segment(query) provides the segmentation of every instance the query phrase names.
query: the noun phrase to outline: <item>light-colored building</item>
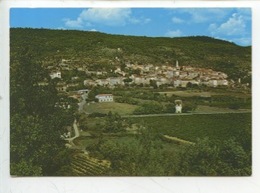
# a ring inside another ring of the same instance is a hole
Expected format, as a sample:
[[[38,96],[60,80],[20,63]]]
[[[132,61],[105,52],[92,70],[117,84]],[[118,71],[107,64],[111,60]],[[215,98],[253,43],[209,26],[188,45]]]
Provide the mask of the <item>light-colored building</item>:
[[[98,99],[98,102],[113,102],[114,101],[113,96],[112,94],[98,94],[100,95],[96,95],[95,98]]]
[[[178,113],[182,113],[182,100],[175,100],[175,112]]]
[[[123,78],[119,77],[111,77],[107,79],[109,85],[112,86],[124,85],[124,83]]]
[[[178,87],[181,86],[181,80],[177,79],[178,80],[174,80],[173,83],[174,87]]]
[[[50,75],[51,79],[57,78],[61,79],[61,72],[59,71],[55,72],[51,72]]]
[[[105,86],[109,84],[109,81],[106,79],[98,79],[95,81],[97,85],[104,86]]]
[[[226,86],[230,85],[228,83],[228,80],[224,79],[222,80],[217,80],[218,84],[219,85]]]
[[[212,79],[214,80],[209,80],[208,82],[208,86],[213,87],[217,87],[218,85],[218,80],[216,80]]]
[[[133,81],[135,84],[140,85],[140,84],[149,85],[150,84],[150,80],[153,78],[149,77],[142,76],[133,75],[129,77],[133,80]]]
[[[172,82],[170,80],[164,77],[159,77],[161,78],[158,78],[156,83],[157,85],[158,86],[166,84],[170,84]]]
[[[173,78],[174,76],[174,72],[172,71],[166,71],[166,77],[169,78]]]
[[[96,82],[90,79],[85,79],[87,80],[84,80],[83,84],[86,86],[95,86],[98,84]]]

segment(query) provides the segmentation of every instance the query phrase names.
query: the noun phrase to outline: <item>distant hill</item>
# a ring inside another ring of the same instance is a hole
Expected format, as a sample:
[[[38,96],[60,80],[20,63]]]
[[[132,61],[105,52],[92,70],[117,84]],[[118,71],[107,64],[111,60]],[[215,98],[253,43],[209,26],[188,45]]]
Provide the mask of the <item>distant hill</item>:
[[[251,46],[247,47],[242,47],[230,42],[216,39],[210,37],[202,36],[172,38],[160,37],[142,37],[132,36],[114,35],[97,32],[93,32],[70,30],[31,29],[29,28],[10,28],[10,37],[11,59],[15,60],[23,48],[28,48],[37,59],[45,65],[57,65],[62,59],[73,60],[72,65],[83,65],[103,69],[108,69],[128,62],[142,64],[153,64],[157,65],[170,64],[174,65],[177,59],[180,65],[190,65],[196,67],[201,67],[210,68],[228,73],[231,78],[236,78],[246,76],[251,70]]]

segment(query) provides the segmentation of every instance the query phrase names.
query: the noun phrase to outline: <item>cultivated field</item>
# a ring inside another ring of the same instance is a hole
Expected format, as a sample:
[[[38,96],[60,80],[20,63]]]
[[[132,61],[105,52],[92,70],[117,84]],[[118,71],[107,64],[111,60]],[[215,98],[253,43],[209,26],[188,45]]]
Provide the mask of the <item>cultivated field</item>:
[[[156,129],[160,132],[159,133],[177,137],[186,140],[190,141],[195,142],[197,138],[201,139],[207,137],[213,140],[223,140],[228,139],[232,137],[236,138],[242,136],[239,136],[243,130],[251,131],[251,113],[240,113],[238,114],[206,114],[202,115],[174,116],[169,116],[147,117],[141,117],[129,118],[133,122],[143,124]]]
[[[186,114],[172,115],[168,116],[164,115],[157,115],[138,117],[126,116],[120,118],[113,122],[108,122],[110,116],[100,117],[87,117],[87,115],[82,116],[80,122],[80,128],[83,129],[81,137],[74,140],[75,145],[79,148],[88,152],[89,156],[99,160],[109,160],[111,163],[111,167],[105,175],[118,176],[116,175],[130,176],[134,176],[138,175],[143,176],[156,175],[171,176],[180,175],[184,176],[197,175],[250,175],[251,129],[251,113],[200,114],[190,114]],[[203,167],[202,171],[204,171],[204,166],[211,167],[218,167],[213,173],[182,173],[183,161],[190,165],[192,171],[199,167]],[[78,164],[75,167],[76,172],[84,172],[85,175],[102,175],[103,169],[96,169],[89,171],[89,164],[84,164],[85,169],[79,171]],[[226,171],[222,163],[230,164],[233,158],[245,160],[242,165],[239,165],[234,169],[232,165],[230,170]],[[116,126],[116,122],[123,122],[121,126],[128,130],[121,130],[118,132],[107,132],[106,126],[111,124]],[[238,167],[244,173],[232,173],[233,168],[235,171]],[[184,156],[183,152],[187,152],[187,157]],[[193,148],[190,153],[189,148]],[[206,156],[214,157],[212,159]],[[205,141],[207,142],[205,147]]]
[[[201,115],[197,114],[189,115],[164,116],[142,117],[133,117],[125,118],[126,121],[136,124],[145,126],[149,129],[153,128],[160,135],[167,135],[175,137],[192,142],[196,142],[197,139],[209,138],[211,140],[220,140],[218,141],[226,140],[232,138],[237,138],[239,142],[239,140],[243,138],[244,133],[251,133],[251,113],[230,113],[226,114],[205,114]],[[81,137],[77,140],[81,146],[87,146],[96,141],[96,137],[95,136],[99,136],[102,131],[102,125],[104,125],[104,118],[86,118],[81,121],[81,126],[84,130],[89,131],[93,136],[91,137]],[[113,136],[102,136],[110,140],[114,140],[118,141],[123,140],[123,141],[128,139],[134,137],[134,135],[130,135],[126,134]],[[248,139],[247,143],[251,143],[251,139]]]

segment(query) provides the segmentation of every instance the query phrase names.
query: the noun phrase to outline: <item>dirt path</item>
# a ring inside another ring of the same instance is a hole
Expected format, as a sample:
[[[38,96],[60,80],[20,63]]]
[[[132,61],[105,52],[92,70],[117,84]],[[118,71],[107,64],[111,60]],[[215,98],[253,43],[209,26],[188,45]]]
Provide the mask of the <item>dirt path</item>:
[[[70,138],[66,138],[65,140],[69,142],[65,145],[69,148],[72,149],[81,150],[84,154],[88,154],[88,153],[85,149],[85,148],[80,147],[76,145],[73,141],[77,138],[80,137],[80,132],[77,124],[77,120],[75,118],[73,125],[74,130],[75,134],[75,136]]]
[[[82,99],[80,103],[78,103],[79,107],[78,111],[79,109],[79,112],[83,112],[84,108],[85,103],[86,105],[86,100],[88,96],[85,92],[84,94],[81,95]]]
[[[69,142],[72,146],[76,146],[73,142],[73,140],[80,136],[80,133],[78,128],[76,118],[73,123],[74,133],[75,131],[75,136],[70,138],[69,138],[64,139]]]

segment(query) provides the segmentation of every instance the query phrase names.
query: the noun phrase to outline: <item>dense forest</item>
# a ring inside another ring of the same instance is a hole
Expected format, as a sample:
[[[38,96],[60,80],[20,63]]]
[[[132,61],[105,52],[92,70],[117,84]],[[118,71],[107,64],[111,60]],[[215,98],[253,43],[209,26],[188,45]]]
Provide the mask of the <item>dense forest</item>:
[[[55,103],[60,100],[54,85],[45,69],[42,68],[41,65],[35,62],[35,56],[26,48],[21,48],[21,55],[15,59],[11,58],[10,79],[10,110],[11,114],[10,123],[10,143],[11,175],[24,176],[44,176],[66,175],[67,169],[70,163],[70,152],[64,147],[64,141],[61,140],[60,135],[64,132],[64,128],[73,123],[73,113],[76,109],[66,110],[59,108],[55,108]],[[49,83],[44,86],[38,83],[44,80]]]
[[[34,29],[26,28],[10,28],[10,40],[12,51],[12,57],[16,57],[19,53],[19,49],[29,44],[31,49],[37,57],[37,61],[41,61],[46,65],[54,65],[58,63],[63,59],[73,60],[75,64],[85,65],[90,68],[97,68],[97,63],[99,68],[107,69],[117,65],[124,64],[128,62],[139,64],[152,64],[156,65],[169,64],[174,64],[177,59],[180,65],[189,65],[197,67],[213,68],[211,69],[222,71],[228,74],[230,78],[238,79],[236,78],[247,76],[251,69],[251,47],[242,47],[233,43],[204,36],[171,38],[161,37],[142,37],[132,36],[114,35],[97,32],[66,30]]]

